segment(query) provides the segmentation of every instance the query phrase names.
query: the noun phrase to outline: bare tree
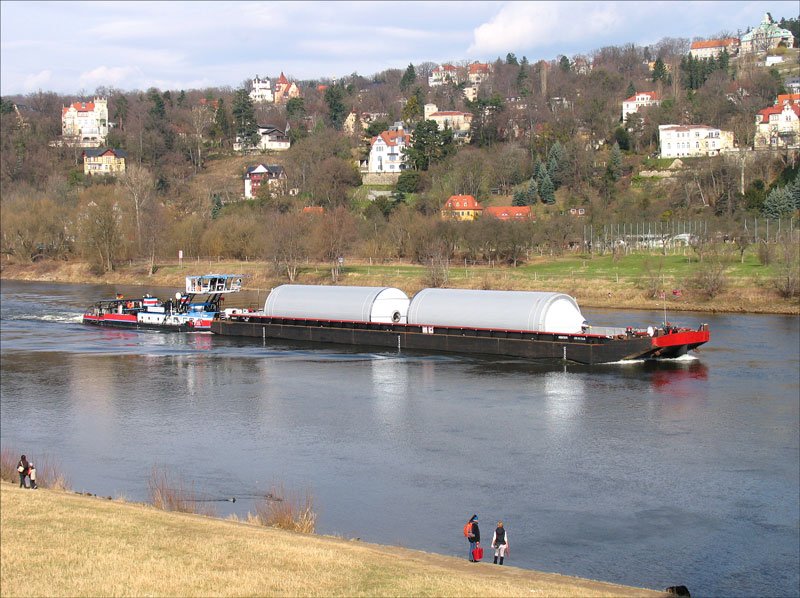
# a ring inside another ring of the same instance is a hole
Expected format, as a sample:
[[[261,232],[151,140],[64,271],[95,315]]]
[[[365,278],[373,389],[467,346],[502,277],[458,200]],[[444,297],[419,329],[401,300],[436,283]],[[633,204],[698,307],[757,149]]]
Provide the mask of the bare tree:
[[[209,130],[214,121],[214,118],[212,106],[208,104],[203,104],[192,107],[190,116],[193,134],[196,142],[196,149],[197,153],[195,157],[195,172],[198,172],[202,167],[202,148],[205,133]]]
[[[134,210],[136,230],[136,238],[137,248],[140,253],[142,249],[141,238],[142,211],[148,207],[154,195],[155,189],[155,179],[151,172],[145,167],[134,164],[132,164],[127,167],[125,174],[119,178],[120,184],[131,201]]]

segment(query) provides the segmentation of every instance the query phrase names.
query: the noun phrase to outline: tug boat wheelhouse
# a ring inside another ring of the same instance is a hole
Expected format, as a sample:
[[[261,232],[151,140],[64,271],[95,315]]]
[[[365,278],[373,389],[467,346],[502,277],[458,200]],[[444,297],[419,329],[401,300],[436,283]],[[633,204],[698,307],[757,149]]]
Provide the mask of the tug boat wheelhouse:
[[[423,289],[410,300],[401,290],[394,288],[297,285],[282,285],[272,290],[261,312],[227,313],[212,322],[211,332],[224,335],[381,347],[385,348],[507,356],[531,359],[560,360],[586,364],[594,364],[633,360],[679,357],[709,341],[710,334],[707,323],[695,330],[668,325],[648,327],[644,329],[590,326],[585,320],[574,298],[563,293],[450,289]]]
[[[147,293],[141,298],[126,298],[118,294],[115,298],[96,302],[83,316],[83,323],[92,325],[122,328],[169,330],[174,331],[209,331],[213,320],[219,316],[221,303],[225,295],[240,291],[244,276],[236,274],[209,274],[196,276],[187,276],[185,280],[185,293],[176,292],[174,299],[170,298],[163,302]]]

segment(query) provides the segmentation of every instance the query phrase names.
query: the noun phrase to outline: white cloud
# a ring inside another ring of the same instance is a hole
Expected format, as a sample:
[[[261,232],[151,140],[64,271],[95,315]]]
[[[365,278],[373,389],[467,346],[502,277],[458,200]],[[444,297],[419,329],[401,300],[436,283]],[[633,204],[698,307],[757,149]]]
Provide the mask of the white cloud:
[[[135,76],[141,76],[141,71],[136,67],[108,67],[104,65],[88,71],[82,72],[79,77],[79,83],[81,87],[95,87],[99,86],[114,87],[127,82]]]
[[[617,3],[550,2],[515,2],[506,4],[490,21],[474,29],[473,42],[468,51],[472,55],[489,54],[527,48],[544,47],[557,43],[572,42],[581,39],[590,39],[598,34],[617,28],[626,21]]]
[[[26,76],[23,83],[23,86],[26,91],[34,91],[41,88],[51,80],[52,70],[47,69],[39,72],[39,73]]]

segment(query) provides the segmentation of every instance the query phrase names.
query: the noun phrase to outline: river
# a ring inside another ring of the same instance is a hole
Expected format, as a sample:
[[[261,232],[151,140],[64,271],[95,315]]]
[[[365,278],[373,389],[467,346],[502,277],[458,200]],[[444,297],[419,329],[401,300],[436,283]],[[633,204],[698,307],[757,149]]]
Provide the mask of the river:
[[[486,548],[498,518],[506,522],[510,549],[509,565],[658,589],[681,583],[695,596],[796,596],[800,579],[800,328],[797,317],[668,313],[671,322],[694,327],[708,321],[712,341],[694,356],[671,363],[586,366],[543,365],[480,357],[360,351],[346,347],[287,344],[218,337],[208,333],[173,333],[100,329],[80,324],[80,314],[94,299],[142,291],[115,287],[3,281],[0,302],[0,406],[2,447],[58,461],[74,490],[144,501],[153,466],[163,466],[211,499],[239,496],[236,503],[214,502],[219,514],[245,514],[255,506],[247,497],[281,484],[287,492],[312,492],[318,514],[317,532],[467,557],[462,527],[469,515],[478,514]],[[645,325],[663,320],[663,312],[583,310],[589,322],[599,325]],[[263,302],[264,296],[241,294],[239,302]]]

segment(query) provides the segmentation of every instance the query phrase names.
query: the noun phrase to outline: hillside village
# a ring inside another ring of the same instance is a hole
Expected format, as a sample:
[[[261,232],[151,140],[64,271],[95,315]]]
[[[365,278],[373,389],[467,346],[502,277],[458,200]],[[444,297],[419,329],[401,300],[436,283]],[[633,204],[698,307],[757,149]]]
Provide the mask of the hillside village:
[[[120,260],[183,255],[268,258],[283,272],[287,263],[310,258],[334,262],[344,254],[373,259],[405,259],[423,263],[451,259],[518,263],[530,252],[596,251],[599,246],[584,231],[614,224],[698,221],[733,239],[748,218],[789,219],[800,209],[800,104],[799,19],[774,19],[768,12],[759,23],[743,23],[743,35],[726,34],[695,40],[667,38],[648,48],[629,44],[601,48],[586,56],[564,56],[532,63],[511,53],[491,61],[410,64],[366,77],[356,73],[339,79],[304,81],[256,74],[237,88],[127,91],[105,88],[68,98],[45,92],[2,98],[0,177],[2,184],[2,253],[4,260],[89,259],[100,272]]]

